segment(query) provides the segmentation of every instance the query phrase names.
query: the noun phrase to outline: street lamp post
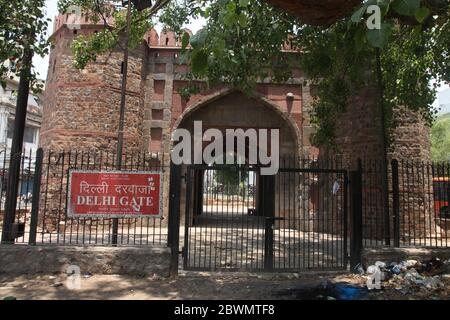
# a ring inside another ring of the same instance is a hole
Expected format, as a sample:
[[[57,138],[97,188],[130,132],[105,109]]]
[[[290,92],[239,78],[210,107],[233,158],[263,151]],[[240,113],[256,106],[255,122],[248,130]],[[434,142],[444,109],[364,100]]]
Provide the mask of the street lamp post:
[[[7,186],[3,225],[2,235],[1,240],[2,244],[9,243],[14,243],[14,238],[12,232],[13,225],[15,220],[17,201],[17,197],[19,186],[21,159],[22,154],[24,130],[25,128],[28,103],[28,99],[30,87],[31,67],[32,65],[33,51],[30,47],[26,47],[23,54],[23,66],[20,72],[20,76],[17,101],[16,106],[13,135],[10,153],[10,162],[8,174]],[[33,40],[35,35],[30,35]]]
[[[132,3],[138,11],[140,11],[150,7],[152,2],[149,0],[133,0],[131,1],[122,1],[122,5],[123,7],[127,6],[127,24],[125,36],[124,56],[123,60],[122,69],[121,98],[120,107],[120,113],[118,133],[117,149],[116,166],[116,170],[121,170],[122,165],[123,143],[124,135],[125,113],[126,101],[127,79],[128,70],[129,48],[129,40],[131,31]],[[118,239],[118,218],[114,218],[112,226],[112,238],[111,240],[113,245],[117,245]]]

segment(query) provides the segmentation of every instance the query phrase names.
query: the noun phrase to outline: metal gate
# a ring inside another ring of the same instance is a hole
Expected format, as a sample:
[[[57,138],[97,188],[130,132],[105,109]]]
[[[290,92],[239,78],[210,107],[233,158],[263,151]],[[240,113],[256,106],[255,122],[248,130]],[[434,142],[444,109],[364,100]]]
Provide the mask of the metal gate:
[[[347,268],[347,249],[348,179],[346,170],[290,167],[281,168],[275,176],[262,176],[257,166],[240,165],[226,166],[191,165],[187,167],[186,178],[185,221],[183,256],[185,270],[268,271],[335,270]]]

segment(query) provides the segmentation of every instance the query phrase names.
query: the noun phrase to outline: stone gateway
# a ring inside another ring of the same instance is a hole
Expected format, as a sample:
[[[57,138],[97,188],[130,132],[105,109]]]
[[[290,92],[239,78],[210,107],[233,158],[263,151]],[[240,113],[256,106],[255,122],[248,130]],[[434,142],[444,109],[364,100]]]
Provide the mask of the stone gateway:
[[[193,135],[195,121],[201,121],[204,130],[217,129],[222,132],[239,129],[279,130],[279,153],[281,157],[291,157],[304,158],[330,156],[331,151],[311,146],[310,137],[314,130],[311,119],[314,90],[301,70],[293,69],[291,78],[284,83],[275,83],[267,78],[258,83],[252,96],[248,96],[225,84],[211,88],[203,81],[195,81],[200,91],[188,99],[184,98],[182,90],[188,83],[184,76],[190,68],[180,60],[181,42],[172,31],[158,33],[153,29],[148,31],[141,44],[130,52],[126,105],[124,143],[126,152],[142,153],[159,160],[159,167],[165,167],[162,186],[163,218],[168,216],[169,198],[170,154],[174,147],[173,134],[176,129],[184,129]],[[45,150],[91,150],[109,152],[116,150],[119,117],[122,51],[118,49],[88,65],[85,70],[75,70],[70,45],[75,37],[94,33],[104,26],[88,21],[81,21],[81,29],[75,32],[68,27],[69,16],[61,15],[56,18],[52,39],[53,43],[44,101],[43,116],[40,143]],[[380,111],[378,107],[377,94],[373,88],[366,88],[358,92],[354,92],[348,108],[338,121],[336,143],[344,166],[349,169],[355,168],[358,158],[368,158],[381,157],[383,144],[380,133]],[[390,157],[402,156],[411,160],[429,160],[430,149],[428,128],[417,114],[399,108],[396,114],[398,126],[392,134],[393,142]],[[193,180],[198,190],[202,188],[203,171]],[[282,49],[288,54],[299,54],[287,46]],[[308,192],[314,195],[314,184],[313,180]],[[288,215],[295,208],[287,208],[284,214]],[[262,180],[256,177],[257,183],[261,184]],[[181,199],[182,209],[186,199]],[[286,186],[294,182],[286,180]],[[55,204],[55,213],[59,210]],[[375,211],[374,216],[381,214]],[[49,194],[53,190],[50,185]]]

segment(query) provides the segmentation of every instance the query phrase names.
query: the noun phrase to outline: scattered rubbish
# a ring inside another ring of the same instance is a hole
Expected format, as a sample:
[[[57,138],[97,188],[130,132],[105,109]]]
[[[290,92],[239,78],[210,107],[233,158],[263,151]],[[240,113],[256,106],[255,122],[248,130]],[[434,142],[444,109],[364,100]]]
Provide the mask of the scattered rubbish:
[[[402,271],[402,267],[400,265],[396,264],[394,265],[389,269],[393,275],[394,274],[397,275],[401,273]]]
[[[432,259],[424,262],[422,266],[422,272],[427,275],[432,276],[438,275],[446,272],[448,268],[447,267],[445,263],[443,262],[438,258],[434,258]]]
[[[333,195],[336,195],[340,189],[340,185],[336,180],[333,185],[332,190]]]
[[[367,273],[370,274],[375,274],[375,273],[380,271],[380,270],[377,266],[373,265],[369,266],[367,269]]]
[[[53,287],[59,287],[63,286],[63,283],[59,282],[55,282],[57,283],[54,283],[50,286]]]
[[[433,277],[432,277],[424,279],[423,283],[426,288],[428,289],[435,290],[439,288],[444,286],[443,282],[436,276],[435,276]]]
[[[161,280],[161,277],[155,273],[151,276],[151,280],[156,281]]]
[[[338,284],[327,283],[325,287],[323,282],[315,287],[292,288],[279,291],[277,295],[284,296],[289,296],[290,298],[304,300],[354,300],[363,299],[367,298],[368,288],[355,286],[347,283],[336,283]]]
[[[365,273],[364,269],[361,263],[359,263],[355,266],[354,271],[356,273],[361,274],[361,275]]]
[[[327,280],[322,280],[319,286],[320,288],[325,289],[329,286],[327,285],[329,285]]]
[[[405,260],[407,261],[403,261],[402,264],[403,265],[408,268],[411,268],[417,265],[418,261],[416,260]]]
[[[368,291],[364,288],[354,286],[346,284],[338,284],[333,286],[334,289],[337,294],[337,298],[340,300],[352,300],[364,298]]]
[[[417,290],[434,291],[443,289],[445,286],[443,279],[449,279],[450,261],[443,261],[438,258],[433,258],[422,262],[415,260],[406,260],[399,263],[395,262],[388,264],[381,261],[377,261],[372,265],[368,266],[367,273],[364,277],[367,278],[367,284],[369,289],[378,289],[391,287],[405,295]]]

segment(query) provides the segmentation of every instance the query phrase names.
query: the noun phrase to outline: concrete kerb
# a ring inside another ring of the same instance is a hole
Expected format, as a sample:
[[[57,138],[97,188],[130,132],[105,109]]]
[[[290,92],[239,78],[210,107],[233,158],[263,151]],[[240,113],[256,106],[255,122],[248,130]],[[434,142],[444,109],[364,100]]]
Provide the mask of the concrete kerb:
[[[15,274],[50,274],[65,273],[68,267],[72,265],[78,266],[82,274],[116,274],[146,276],[155,275],[162,277],[169,277],[170,252],[169,248],[163,247],[115,247],[83,246],[69,246],[47,245],[37,246],[15,245],[0,245],[0,273]]]

